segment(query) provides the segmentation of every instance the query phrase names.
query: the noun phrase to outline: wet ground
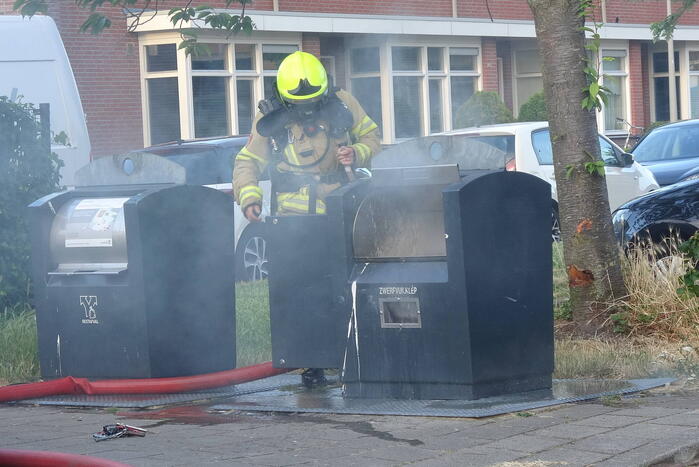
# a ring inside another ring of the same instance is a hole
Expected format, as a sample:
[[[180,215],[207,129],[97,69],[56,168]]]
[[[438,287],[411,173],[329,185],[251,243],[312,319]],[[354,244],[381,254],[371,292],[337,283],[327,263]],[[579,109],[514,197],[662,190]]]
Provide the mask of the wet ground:
[[[244,410],[222,410],[213,404],[187,404],[143,410],[127,409],[71,409],[63,407],[0,405],[0,448],[59,451],[90,455],[119,461],[136,466],[229,465],[283,465],[382,466],[386,465],[463,466],[599,465],[604,466],[665,465],[691,465],[698,459],[699,437],[699,390],[673,386],[626,396],[611,396],[595,400],[478,419],[398,416],[273,413]],[[147,436],[96,442],[90,436],[104,425],[115,421],[148,428]]]

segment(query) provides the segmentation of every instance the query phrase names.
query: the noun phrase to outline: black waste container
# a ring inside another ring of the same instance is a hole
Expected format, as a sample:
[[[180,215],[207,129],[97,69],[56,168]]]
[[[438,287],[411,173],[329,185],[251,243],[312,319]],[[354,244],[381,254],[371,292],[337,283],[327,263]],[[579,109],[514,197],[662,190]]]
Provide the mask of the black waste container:
[[[346,397],[425,399],[468,399],[552,388],[553,354],[552,271],[550,233],[550,185],[536,177],[519,172],[485,171],[458,173],[455,165],[413,168],[374,170],[373,187],[358,210],[352,232],[355,262],[346,294],[352,303],[342,380]],[[421,173],[414,178],[413,169]]]
[[[98,378],[134,378],[184,376],[234,368],[236,363],[233,260],[233,227],[234,205],[228,195],[206,187],[165,183],[171,163],[157,156],[147,155],[148,163],[154,170],[152,179],[162,183],[145,184],[149,179],[140,172],[129,186],[127,178],[113,177],[121,185],[77,187],[73,190],[52,194],[33,203],[29,209],[41,373],[44,378],[67,376]]]
[[[270,298],[273,354],[278,367],[340,367],[346,397],[429,399],[473,399],[509,393],[550,389],[553,364],[552,268],[550,234],[550,185],[536,177],[518,172],[505,172],[504,165],[513,156],[495,142],[455,136],[419,138],[396,146],[374,157],[373,179],[354,182],[332,193],[326,201],[328,215],[270,218]]]

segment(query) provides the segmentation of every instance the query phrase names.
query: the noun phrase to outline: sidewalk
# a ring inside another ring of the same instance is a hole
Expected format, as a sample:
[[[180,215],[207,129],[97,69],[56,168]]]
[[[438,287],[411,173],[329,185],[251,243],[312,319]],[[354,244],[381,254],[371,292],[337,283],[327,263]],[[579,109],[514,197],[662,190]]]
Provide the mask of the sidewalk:
[[[90,455],[119,461],[136,466],[281,466],[292,465],[375,466],[411,465],[424,466],[582,466],[699,465],[699,388],[688,389],[669,388],[609,401],[593,401],[483,419],[458,419],[414,417],[326,415],[265,415],[250,413],[209,413],[206,406],[187,406],[165,409],[159,412],[119,413],[112,411],[0,405],[0,448],[56,451]],[[114,420],[150,429],[145,438],[126,438],[96,442],[89,436]]]

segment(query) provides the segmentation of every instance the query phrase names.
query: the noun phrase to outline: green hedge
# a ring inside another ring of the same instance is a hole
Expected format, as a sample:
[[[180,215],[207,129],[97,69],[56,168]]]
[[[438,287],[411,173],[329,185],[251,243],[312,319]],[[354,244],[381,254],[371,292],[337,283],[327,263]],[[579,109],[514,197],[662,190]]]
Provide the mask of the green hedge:
[[[0,97],[0,311],[28,300],[30,295],[30,251],[28,229],[26,218],[26,207],[35,200],[58,189],[60,160],[42,142],[40,126],[30,105],[12,102],[5,97]]]
[[[457,109],[455,119],[456,128],[466,128],[470,127],[501,123],[508,123],[514,120],[511,112],[495,92],[480,91],[475,93],[462,105]]]
[[[548,121],[548,116],[543,91],[533,94],[521,107],[518,116],[518,121],[525,122]]]

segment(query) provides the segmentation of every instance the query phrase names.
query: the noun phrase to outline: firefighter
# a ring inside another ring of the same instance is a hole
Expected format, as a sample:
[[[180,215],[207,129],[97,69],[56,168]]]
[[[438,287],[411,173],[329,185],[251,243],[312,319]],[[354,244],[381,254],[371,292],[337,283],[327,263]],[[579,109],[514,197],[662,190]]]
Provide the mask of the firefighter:
[[[257,181],[265,169],[269,170],[273,193],[270,201],[275,215],[311,214],[325,214],[325,196],[350,179],[354,167],[368,167],[372,156],[381,149],[377,124],[367,115],[355,98],[345,91],[330,88],[325,68],[315,56],[304,52],[294,52],[281,62],[277,75],[275,95],[260,102],[251,137],[236,157],[233,178],[234,194],[246,218],[252,222],[261,220],[262,192]]]
[[[294,52],[282,61],[277,74],[275,95],[260,102],[250,138],[247,143],[236,156],[233,177],[233,188],[236,199],[247,219],[252,222],[260,221],[262,206],[262,192],[258,182],[262,173],[268,170],[272,188],[272,213],[276,215],[325,214],[325,199],[328,194],[350,180],[355,167],[368,167],[372,156],[381,149],[377,124],[367,115],[355,98],[343,90],[330,88],[326,71],[316,56],[303,52]],[[302,382],[309,387],[325,384],[323,369],[307,369],[302,375]]]

